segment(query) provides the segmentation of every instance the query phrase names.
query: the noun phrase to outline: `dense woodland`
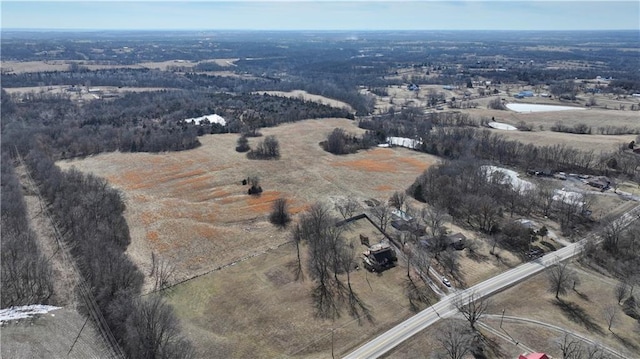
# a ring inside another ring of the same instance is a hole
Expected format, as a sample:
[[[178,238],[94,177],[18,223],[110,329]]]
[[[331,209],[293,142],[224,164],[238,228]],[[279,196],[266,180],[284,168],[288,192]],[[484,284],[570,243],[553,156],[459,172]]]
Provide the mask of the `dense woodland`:
[[[486,121],[453,111],[426,114],[421,108],[409,107],[374,115],[375,97],[362,90],[384,94],[388,85],[435,84],[464,87],[476,80],[546,86],[557,96],[569,99],[582,89],[569,80],[600,76],[612,79],[598,90],[624,96],[640,91],[639,58],[622,47],[637,48],[637,32],[463,32],[261,33],[115,32],[55,33],[3,31],[2,61],[65,61],[69,68],[63,71],[19,73],[3,66],[1,77],[2,223],[2,307],[38,303],[55,303],[50,264],[38,248],[36,237],[28,222],[22,189],[14,170],[15,159],[25,157],[27,166],[60,229],[86,287],[78,292],[83,311],[98,325],[106,325],[115,338],[113,343],[130,358],[190,358],[196,354],[181,332],[172,308],[158,295],[141,295],[145,274],[124,254],[130,240],[121,194],[99,178],[74,171],[62,172],[53,161],[115,151],[130,152],[182,151],[200,146],[198,136],[228,132],[240,134],[237,150],[255,159],[278,159],[278,139],[267,137],[254,150],[248,147],[247,136],[259,136],[259,128],[312,118],[338,117],[355,120],[367,133],[358,137],[336,128],[321,145],[329,152],[343,156],[385,141],[388,136],[408,137],[422,143],[416,150],[437,155],[447,160],[418,177],[407,194],[434,207],[422,214],[436,238],[443,212],[460,224],[494,237],[494,243],[525,256],[532,233],[510,222],[511,216],[536,214],[555,218],[568,233],[594,226],[576,203],[552,204],[553,188],[540,186],[536,191],[510,187],[497,173],[489,175],[481,165],[494,163],[525,170],[541,170],[624,176],[637,180],[640,160],[624,148],[612,153],[583,152],[566,145],[540,146],[521,144],[482,128]],[[318,204],[302,215],[294,231],[295,244],[306,243],[310,254],[306,271],[317,284],[313,296],[318,317],[335,318],[346,302],[349,314],[368,317],[366,306],[351,289],[349,275],[355,260],[353,249],[347,245],[328,208]],[[636,231],[607,227],[603,251],[591,250],[588,257],[597,265],[613,269],[618,276],[628,275],[621,268],[638,268]],[[80,103],[75,94],[92,86],[165,88],[157,91],[122,94],[118,97]],[[352,109],[341,109],[300,99],[255,94],[266,90],[303,90],[347,103]],[[19,96],[6,93],[5,88],[57,85],[69,87],[66,94],[31,93]],[[177,60],[167,71],[123,67],[143,62]],[[212,123],[188,124],[185,119],[216,113],[227,120],[226,126]],[[388,221],[389,209],[379,205],[372,214],[382,227]],[[213,58],[235,59],[232,68],[211,62],[189,63]],[[428,99],[432,107],[448,100],[434,91]],[[453,254],[443,251],[439,260],[453,263]],[[111,65],[115,68],[92,70],[87,65]],[[231,71],[237,76],[218,76],[215,71]],[[596,131],[611,133],[622,130],[603,127]],[[557,127],[568,132],[593,129]],[[637,283],[637,275],[629,277],[627,283]],[[541,43],[551,49],[531,48]],[[567,66],[554,66],[571,58]],[[346,285],[338,274],[347,274]],[[450,101],[454,111],[458,102]]]

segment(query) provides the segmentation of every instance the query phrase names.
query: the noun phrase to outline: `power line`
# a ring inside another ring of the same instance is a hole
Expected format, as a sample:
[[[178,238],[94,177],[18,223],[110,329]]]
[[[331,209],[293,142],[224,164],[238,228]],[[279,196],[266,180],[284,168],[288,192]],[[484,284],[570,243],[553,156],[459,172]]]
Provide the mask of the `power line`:
[[[78,287],[82,298],[91,317],[96,325],[101,337],[105,342],[106,346],[111,349],[111,353],[110,357],[120,358],[124,359],[126,356],[120,347],[105,319],[85,279],[77,266],[75,261],[68,251],[62,238],[63,238],[49,210],[44,204],[45,202],[41,196],[39,188],[33,179],[28,168],[25,164],[16,147],[15,149],[17,158],[20,164],[25,170],[27,178],[37,197],[42,211],[49,221],[54,234],[54,238],[62,255],[64,261],[68,263],[78,278]]]

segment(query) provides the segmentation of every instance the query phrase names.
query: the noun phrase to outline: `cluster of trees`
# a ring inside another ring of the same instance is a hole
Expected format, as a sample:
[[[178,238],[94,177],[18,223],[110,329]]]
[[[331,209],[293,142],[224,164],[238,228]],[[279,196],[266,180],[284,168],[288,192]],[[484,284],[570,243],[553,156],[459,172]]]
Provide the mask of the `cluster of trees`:
[[[493,98],[495,99],[490,100],[487,106],[489,109],[500,110],[507,110],[506,106],[505,105],[500,97]]]
[[[554,200],[555,188],[542,180],[535,188],[514,185],[502,171],[490,171],[475,160],[466,160],[449,161],[437,166],[431,167],[418,177],[408,190],[408,193],[418,200],[446,210],[454,220],[471,228],[489,234],[504,232],[503,236],[496,237],[496,241],[503,242],[507,248],[516,249],[524,255],[532,239],[530,231],[523,229],[518,224],[510,223],[514,215],[528,216],[535,213],[557,219],[567,232],[579,225],[586,225],[591,222],[585,214],[590,209],[591,199],[587,196],[566,198],[562,200]]]
[[[291,215],[289,214],[288,203],[286,199],[281,197],[275,200],[272,207],[272,210],[269,217],[270,222],[275,225],[282,228],[286,227],[291,221]]]
[[[579,134],[592,134],[592,128],[582,123],[577,124],[571,127],[565,125],[561,122],[557,122],[556,124],[550,127],[550,130],[556,132],[561,132]]]
[[[625,126],[602,126],[597,128],[597,133],[604,135],[615,135],[636,134],[640,134],[640,128],[632,128]]]
[[[342,302],[347,304],[349,314],[357,318],[365,317],[373,320],[366,306],[354,291],[351,285],[350,272],[356,268],[356,248],[344,238],[343,233],[346,227],[338,225],[339,219],[332,215],[329,207],[321,203],[314,203],[306,212],[302,213],[298,221],[291,231],[298,253],[298,278],[303,277],[303,272],[300,254],[300,245],[303,243],[307,245],[308,253],[307,272],[315,283],[312,294],[316,315],[321,318],[335,318],[340,315]],[[338,275],[345,274],[347,281],[346,285]]]
[[[63,238],[90,293],[83,293],[86,305],[82,309],[95,318],[103,316],[118,344],[130,358],[190,358],[195,355],[191,344],[181,335],[177,320],[171,308],[162,298],[154,296],[140,298],[144,276],[124,252],[130,242],[129,230],[123,215],[125,205],[118,191],[109,187],[105,180],[73,170],[62,172],[45,153],[33,149],[27,159],[28,168],[41,189],[41,194],[50,205],[50,210],[62,233]]]
[[[265,137],[263,141],[262,141],[257,144],[255,149],[250,149],[246,156],[250,159],[254,159],[267,160],[276,159],[276,160],[280,158],[280,149],[279,142],[275,136],[271,135]],[[239,148],[242,145],[238,144]]]
[[[379,143],[379,140],[373,132],[369,131],[359,137],[355,135],[349,134],[342,128],[336,128],[328,135],[327,140],[320,143],[325,151],[338,155],[354,153],[362,149],[367,149]]]
[[[2,288],[0,300],[0,308],[34,304],[48,304],[52,302],[54,294],[52,272],[50,263],[40,250],[37,241],[36,235],[30,225],[21,187],[13,166],[13,162],[9,156],[3,155],[0,165],[1,169],[0,181],[2,194],[0,198],[2,211],[1,222],[2,235],[1,248],[1,282]]]

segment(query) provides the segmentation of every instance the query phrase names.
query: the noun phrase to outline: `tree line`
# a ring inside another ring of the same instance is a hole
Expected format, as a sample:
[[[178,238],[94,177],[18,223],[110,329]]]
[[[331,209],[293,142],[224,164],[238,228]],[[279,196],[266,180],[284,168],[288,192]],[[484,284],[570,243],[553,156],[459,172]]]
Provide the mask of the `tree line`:
[[[30,224],[21,186],[14,169],[13,162],[9,156],[4,153],[0,164],[1,170],[0,182],[2,194],[0,198],[2,211],[1,221],[2,241],[0,241],[1,255],[1,280],[2,286],[0,308],[35,304],[54,304],[53,276],[50,262],[41,251],[37,243],[37,237]]]
[[[120,192],[110,187],[106,181],[92,175],[85,175],[74,169],[63,173],[46,154],[34,148],[27,158],[27,165],[45,200],[49,203],[50,209],[82,277],[88,285],[99,310],[117,341],[129,358],[194,358],[194,351],[190,343],[181,334],[177,319],[171,307],[159,296],[141,297],[144,275],[125,253],[130,241],[129,229],[123,215],[125,208]],[[89,311],[90,307],[86,306],[80,310]]]

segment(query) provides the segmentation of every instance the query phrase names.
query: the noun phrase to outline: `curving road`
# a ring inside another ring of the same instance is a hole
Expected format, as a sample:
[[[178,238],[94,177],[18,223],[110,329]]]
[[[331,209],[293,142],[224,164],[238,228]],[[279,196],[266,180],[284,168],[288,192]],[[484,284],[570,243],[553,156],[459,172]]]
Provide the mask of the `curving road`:
[[[456,314],[458,310],[452,309],[452,300],[457,293],[445,296],[436,304],[424,310],[401,323],[344,357],[346,359],[376,358],[386,353],[407,339],[433,324],[443,317],[448,317]],[[564,261],[580,253],[587,238],[532,261],[521,265],[460,292],[464,298],[468,297],[471,293],[475,293],[476,297],[483,297],[488,296],[514,285],[554,264],[559,261]],[[640,211],[640,206],[637,206],[617,219],[624,227],[637,219]]]

